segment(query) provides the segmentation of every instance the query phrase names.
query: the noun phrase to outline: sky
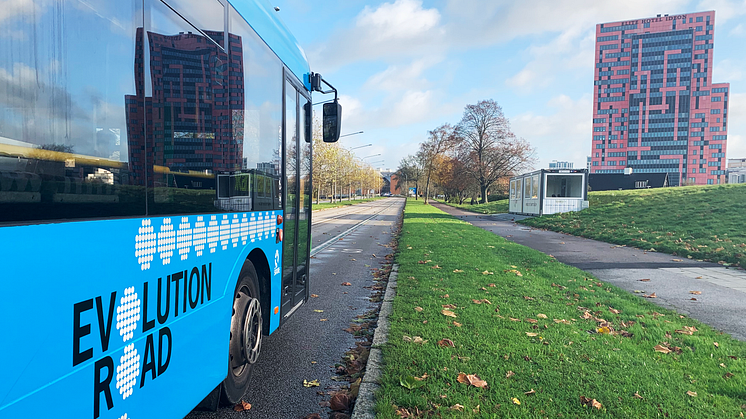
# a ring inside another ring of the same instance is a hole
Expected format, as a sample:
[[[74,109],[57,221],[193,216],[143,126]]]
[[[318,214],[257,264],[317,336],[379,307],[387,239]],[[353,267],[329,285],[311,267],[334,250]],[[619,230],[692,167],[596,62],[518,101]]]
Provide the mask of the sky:
[[[457,124],[461,119],[465,106],[489,99],[495,100],[510,120],[512,131],[536,148],[537,168],[546,168],[552,160],[573,162],[576,168],[584,168],[591,149],[595,24],[650,17],[715,10],[713,82],[731,82],[727,158],[746,158],[746,56],[743,45],[746,41],[746,0],[521,0],[400,0],[378,1],[348,0],[270,0],[307,55],[312,71],[319,73],[338,89],[343,110],[342,134],[364,131],[340,139],[340,145],[353,151],[360,158],[378,168],[396,170],[401,159],[416,152],[420,143],[427,139],[428,132],[446,123]],[[314,102],[324,100],[322,95],[316,94]]]

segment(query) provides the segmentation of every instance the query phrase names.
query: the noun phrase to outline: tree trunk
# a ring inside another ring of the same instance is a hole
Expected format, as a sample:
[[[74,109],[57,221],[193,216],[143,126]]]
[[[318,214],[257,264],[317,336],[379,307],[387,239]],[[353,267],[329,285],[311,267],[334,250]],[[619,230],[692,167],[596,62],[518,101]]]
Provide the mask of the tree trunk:
[[[482,200],[481,203],[487,203],[487,186],[483,184],[484,185],[480,185],[481,192],[482,196]]]

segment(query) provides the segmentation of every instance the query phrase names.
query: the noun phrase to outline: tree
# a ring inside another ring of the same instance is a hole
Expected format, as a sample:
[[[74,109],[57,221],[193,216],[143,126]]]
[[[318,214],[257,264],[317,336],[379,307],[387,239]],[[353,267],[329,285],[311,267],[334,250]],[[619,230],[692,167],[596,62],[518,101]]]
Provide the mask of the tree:
[[[408,187],[409,182],[415,182],[415,198],[417,199],[419,192],[419,181],[422,174],[422,168],[418,159],[414,155],[410,155],[400,160],[399,168],[396,173],[398,179],[397,188],[401,188],[402,182],[406,182]],[[408,195],[408,190],[405,194]]]
[[[474,178],[478,184],[481,194],[481,203],[487,203],[489,188],[502,177],[510,176],[519,171],[527,168],[534,163],[534,150],[526,140],[517,137],[511,132],[509,121],[504,115],[501,108],[495,101],[490,99],[481,101],[474,105],[466,105],[462,119],[457,127],[457,132],[462,141],[460,146],[465,157],[464,162],[464,171]]]
[[[425,180],[425,204],[428,204],[431,180],[438,169],[438,163],[442,161],[443,154],[452,149],[456,144],[456,137],[454,128],[449,124],[444,124],[437,128],[428,132],[428,140],[420,144],[420,148],[417,155],[423,169]]]

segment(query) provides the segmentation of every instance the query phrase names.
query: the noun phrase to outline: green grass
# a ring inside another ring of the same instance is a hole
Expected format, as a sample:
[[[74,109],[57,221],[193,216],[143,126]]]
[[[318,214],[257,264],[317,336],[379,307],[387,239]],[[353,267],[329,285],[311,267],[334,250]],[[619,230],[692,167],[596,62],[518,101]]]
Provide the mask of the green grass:
[[[467,203],[465,204],[459,204],[440,201],[441,202],[454,207],[466,210],[483,214],[491,214],[504,213],[508,212],[508,207],[509,203],[508,199],[499,200],[482,204],[478,204],[472,205]]]
[[[312,210],[321,210],[341,207],[363,203],[383,199],[382,197],[376,197],[372,198],[360,199],[350,201],[346,200],[346,199],[332,203],[326,202],[321,202],[318,204],[312,202]]]
[[[385,366],[376,406],[378,418],[400,418],[406,408],[412,417],[467,418],[565,418],[588,417],[643,418],[653,417],[738,418],[746,401],[746,345],[693,320],[607,284],[603,284],[583,271],[561,264],[549,256],[514,243],[460,221],[432,207],[411,200],[407,203],[397,257],[399,265],[398,284],[387,344],[383,346]],[[586,310],[594,317],[606,319],[614,331],[627,330],[632,336],[595,333],[601,322],[581,317]],[[459,372],[476,375],[488,383],[488,388],[478,388],[457,382]],[[400,382],[429,374],[419,388],[407,389]],[[598,400],[604,406],[600,411],[580,404],[580,396]],[[655,346],[666,343],[682,352],[665,354],[653,351]],[[453,304],[456,319],[440,314],[445,304]],[[698,329],[692,336],[674,332],[688,326]],[[439,347],[440,339],[451,339],[456,347]],[[426,339],[424,344],[404,341],[404,336]],[[473,300],[490,300],[491,304],[475,304]],[[687,396],[687,391],[697,392],[697,397]],[[462,404],[463,412],[450,408]],[[621,311],[615,315],[609,308]]]
[[[721,185],[714,186],[667,188],[631,191],[610,191],[589,193],[590,208],[583,211],[546,216],[520,221],[527,225],[644,249],[651,249],[684,257],[746,267],[746,185]]]

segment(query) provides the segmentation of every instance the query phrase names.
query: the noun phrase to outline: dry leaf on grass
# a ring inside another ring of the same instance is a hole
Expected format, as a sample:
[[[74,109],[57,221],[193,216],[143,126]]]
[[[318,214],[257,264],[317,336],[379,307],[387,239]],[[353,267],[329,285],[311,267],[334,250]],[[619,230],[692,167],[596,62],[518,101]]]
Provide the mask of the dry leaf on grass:
[[[532,395],[536,393],[537,392],[533,389],[529,390],[531,391],[525,392],[523,393],[526,395]]]
[[[665,346],[661,345],[657,345],[653,348],[656,352],[660,352],[664,354],[667,354],[671,352],[671,349]]]
[[[549,318],[544,314],[540,313],[538,314],[537,315],[538,318],[546,319]]]
[[[614,314],[618,314],[622,313],[620,311],[615,309],[611,307],[609,307],[609,311],[613,313]]]
[[[496,287],[496,284],[492,283],[488,284],[488,287]]]
[[[466,384],[480,388],[485,388],[488,386],[487,382],[483,380],[476,375],[472,374],[459,373],[457,380],[458,382]]]
[[[423,310],[423,308],[421,307],[415,307],[414,310],[418,312],[422,312]]]
[[[458,327],[462,327],[462,324],[457,322],[453,321],[454,326]]]
[[[238,412],[251,410],[249,409],[253,408],[251,404],[242,400],[234,406],[234,411]]]
[[[533,337],[538,336],[538,333],[528,332],[526,332],[526,335],[530,337]]]
[[[713,342],[713,345],[717,348],[719,348],[719,343],[717,342]]]
[[[443,308],[450,309],[456,309],[457,307],[456,305],[452,304],[445,304],[447,305],[442,305]]]
[[[506,379],[511,377],[515,375],[516,374],[512,371],[508,371],[506,374],[505,379],[506,377]]]
[[[639,399],[643,399],[644,398],[640,395],[638,394],[640,393],[636,392],[634,393],[634,397]]]
[[[514,404],[518,405],[522,404],[521,403],[518,398],[515,398],[515,397],[511,399]]]
[[[511,269],[513,270],[509,270],[505,272],[510,272],[515,274],[517,276],[521,277],[523,276],[521,272],[515,269]]]
[[[602,404],[595,399],[585,398],[587,397],[581,396],[580,395],[580,400],[581,404],[585,405],[590,406],[599,410],[603,408]]]
[[[527,320],[525,321],[533,324],[538,323],[538,321],[536,319],[528,318],[524,320]]]
[[[438,342],[438,345],[442,347],[455,347],[455,345],[453,341],[449,339],[445,338]]]
[[[432,266],[431,269],[441,269],[441,267],[440,266],[436,264],[437,265]]]
[[[461,273],[465,271],[458,269],[456,269],[452,272],[457,273]]]
[[[447,309],[444,309],[440,312],[444,315],[450,317],[457,317],[457,314],[452,311]]]
[[[484,275],[493,275],[494,273],[495,272],[491,272],[486,270],[481,273]]]
[[[697,397],[697,392],[692,391],[688,391],[685,393],[691,397]]]
[[[451,405],[450,410],[462,411],[464,410],[464,406],[459,404],[456,404],[452,406]]]

